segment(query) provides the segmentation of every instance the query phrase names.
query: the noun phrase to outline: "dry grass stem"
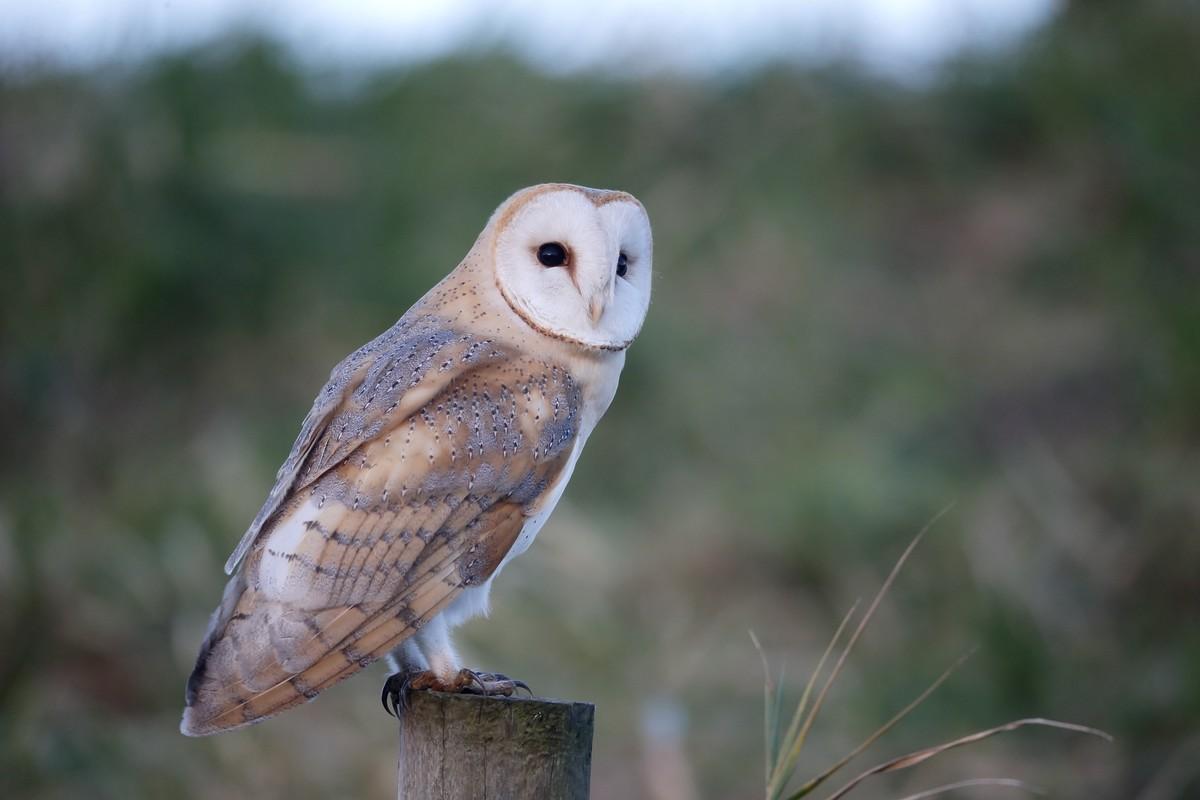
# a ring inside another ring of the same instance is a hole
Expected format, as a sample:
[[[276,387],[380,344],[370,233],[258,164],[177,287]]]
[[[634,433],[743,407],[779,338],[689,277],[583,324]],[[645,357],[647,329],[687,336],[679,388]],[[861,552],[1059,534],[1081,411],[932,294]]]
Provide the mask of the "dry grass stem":
[[[1109,734],[1094,728],[1076,724],[1041,718],[1028,718],[1018,720],[967,735],[944,743],[926,748],[903,755],[877,765],[857,776],[831,795],[825,800],[837,800],[847,794],[863,781],[871,776],[897,771],[915,766],[949,750],[984,740],[998,734],[1029,726],[1049,727],[1096,736],[1111,742],[1112,738]]]
[[[965,654],[949,667],[917,697],[868,737],[858,746],[823,772],[803,785],[792,797],[796,798],[805,796],[818,787],[839,771],[854,758],[866,750],[876,741],[918,707],[958,669],[971,655],[974,651]]]
[[[783,681],[773,679],[766,654],[754,632],[749,634],[762,661],[764,673],[764,727],[766,800],[800,800],[813,792],[865,751],[917,708],[959,668],[972,653],[965,654],[939,676],[921,693],[850,752],[790,794],[785,794],[786,787],[793,778],[803,747],[828,694],[841,672],[850,654],[908,559],[927,532],[952,506],[947,506],[932,518],[906,547],[840,651],[837,659],[814,698],[813,693],[829,658],[839,644],[858,607],[858,601],[844,617],[809,678],[785,732],[780,733]],[[1108,734],[1090,727],[1040,718],[1017,720],[900,756],[864,771],[825,799],[839,800],[871,776],[909,768],[952,749],[984,740],[997,734],[1028,726],[1050,727],[1097,736],[1112,741]],[[916,800],[971,786],[994,785],[1021,789],[1035,794],[1038,790],[1015,779],[1001,778],[976,778],[929,789],[904,799]]]
[[[978,786],[999,786],[1019,789],[1030,794],[1039,795],[1047,794],[1044,790],[1016,779],[1006,778],[978,778],[960,781],[936,787],[900,798],[900,800],[923,800],[960,789]]]

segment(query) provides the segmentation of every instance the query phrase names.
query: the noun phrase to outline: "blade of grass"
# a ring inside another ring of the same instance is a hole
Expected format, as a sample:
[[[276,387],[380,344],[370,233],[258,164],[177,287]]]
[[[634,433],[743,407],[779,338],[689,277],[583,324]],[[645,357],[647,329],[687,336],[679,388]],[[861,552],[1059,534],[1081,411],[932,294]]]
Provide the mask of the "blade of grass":
[[[974,653],[974,649],[960,657],[911,702],[869,736],[859,745],[824,771],[804,784],[797,792],[790,796],[787,800],[796,800],[805,796],[817,788],[870,746],[918,707],[957,670]]]
[[[1017,720],[971,734],[937,745],[903,755],[882,763],[863,772],[848,782],[825,800],[838,800],[847,794],[863,781],[872,776],[910,768],[949,750],[980,741],[1001,733],[1008,732],[1027,726],[1039,726],[1056,728],[1096,736],[1111,742],[1112,738],[1108,733],[1090,727],[1041,718],[1029,718]]]
[[[783,692],[785,683],[786,669],[786,665],[782,665],[780,671],[779,679],[777,683],[774,701],[775,712],[774,713],[774,727],[775,747],[772,756],[772,765],[778,757],[781,743],[780,736],[781,732],[780,727],[782,719],[783,703]]]
[[[1045,791],[1039,788],[1015,779],[1005,778],[979,778],[965,780],[936,787],[900,798],[900,800],[924,800],[950,791],[977,786],[1001,786],[1019,789],[1034,795],[1046,795]]]
[[[954,504],[949,504],[932,517],[912,540],[902,553],[856,628],[844,647],[838,659],[813,703],[795,739],[792,743],[785,759],[794,765],[796,761],[829,690],[840,674],[846,660],[900,571],[917,545],[934,524],[952,508]],[[786,780],[775,788],[775,792],[781,792]],[[803,797],[805,793],[797,793],[792,798]],[[772,798],[778,796],[769,791],[768,796]]]
[[[779,688],[773,684],[767,656],[752,628],[748,632],[752,642],[761,659],[764,675],[764,738],[765,778],[769,783],[772,767],[778,751],[778,715],[780,708],[780,703],[778,699]],[[783,686],[781,680],[779,686]]]
[[[780,747],[776,752],[774,765],[768,775],[767,792],[767,800],[777,800],[794,772],[800,749],[792,746],[803,720],[813,690],[826,662],[839,642],[842,635],[861,602],[857,599],[843,618],[809,678],[792,718],[787,731],[779,743]],[[787,758],[781,758],[779,754],[785,750],[788,754]]]

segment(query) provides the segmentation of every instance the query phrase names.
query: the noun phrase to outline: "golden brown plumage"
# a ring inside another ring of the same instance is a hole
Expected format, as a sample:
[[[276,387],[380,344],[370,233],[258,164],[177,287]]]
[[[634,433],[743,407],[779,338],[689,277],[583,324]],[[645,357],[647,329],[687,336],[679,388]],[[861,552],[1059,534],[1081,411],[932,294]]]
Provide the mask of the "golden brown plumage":
[[[536,299],[518,308],[496,269],[497,247],[509,247],[510,227],[549,225],[521,210],[549,190],[541,186],[514,196],[497,212],[463,263],[387,331],[337,365],[313,406],[265,504],[225,567],[233,573],[189,680],[182,731],[198,736],[248,724],[311,698],[414,636],[470,589],[485,596],[489,581],[506,558],[526,546],[558,499],[584,440],[611,400],[624,355],[609,339],[623,322],[610,323],[594,343],[568,327],[546,333],[559,317],[541,315]],[[635,204],[627,195],[554,185],[549,200],[573,209],[570,193],[582,195],[597,208],[614,200]],[[597,248],[583,233],[575,233],[582,273],[584,247]],[[645,284],[648,293],[649,256],[646,227]]]

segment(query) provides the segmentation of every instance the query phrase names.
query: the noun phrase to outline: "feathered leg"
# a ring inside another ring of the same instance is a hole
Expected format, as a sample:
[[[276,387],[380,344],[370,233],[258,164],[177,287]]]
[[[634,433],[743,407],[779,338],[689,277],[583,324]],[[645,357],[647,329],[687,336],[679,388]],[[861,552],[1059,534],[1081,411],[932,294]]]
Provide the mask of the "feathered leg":
[[[447,622],[440,616],[431,621],[417,634],[388,656],[389,664],[397,671],[385,681],[381,699],[385,709],[394,716],[407,707],[407,696],[410,691],[419,690],[479,694],[487,696],[511,696],[520,688],[533,695],[527,684],[498,673],[479,673],[461,666],[460,658],[450,639],[450,631]]]

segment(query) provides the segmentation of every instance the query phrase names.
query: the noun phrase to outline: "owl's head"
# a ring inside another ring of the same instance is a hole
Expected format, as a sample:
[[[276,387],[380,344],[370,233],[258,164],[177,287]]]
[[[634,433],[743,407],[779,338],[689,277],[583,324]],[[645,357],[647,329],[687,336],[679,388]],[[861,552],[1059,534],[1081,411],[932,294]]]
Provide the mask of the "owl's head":
[[[491,222],[496,282],[506,302],[524,321],[542,333],[590,348],[621,350],[628,346],[639,332],[647,312],[651,293],[652,240],[649,219],[641,203],[627,193],[590,189],[567,184],[545,184],[518,191],[496,210]]]

